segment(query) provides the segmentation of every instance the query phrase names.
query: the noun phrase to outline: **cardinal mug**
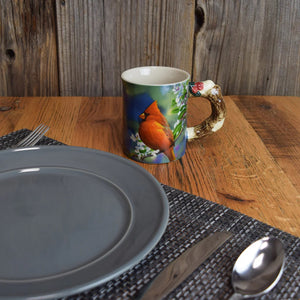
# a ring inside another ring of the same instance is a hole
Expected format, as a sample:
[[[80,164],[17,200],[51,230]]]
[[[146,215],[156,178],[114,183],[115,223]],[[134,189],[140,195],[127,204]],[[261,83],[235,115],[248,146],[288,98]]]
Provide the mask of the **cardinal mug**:
[[[124,114],[123,118],[124,122],[124,141],[123,145],[125,154],[132,159],[140,162],[151,163],[165,163],[179,159],[184,155],[186,147],[186,142],[198,138],[214,133],[222,127],[224,122],[226,111],[225,106],[220,87],[210,80],[195,82],[190,82],[190,75],[186,71],[176,68],[157,66],[146,66],[131,69],[124,71],[121,76],[123,84]],[[193,127],[187,127],[187,103],[189,92],[194,96],[207,98],[210,102],[212,111],[210,116],[200,124]]]

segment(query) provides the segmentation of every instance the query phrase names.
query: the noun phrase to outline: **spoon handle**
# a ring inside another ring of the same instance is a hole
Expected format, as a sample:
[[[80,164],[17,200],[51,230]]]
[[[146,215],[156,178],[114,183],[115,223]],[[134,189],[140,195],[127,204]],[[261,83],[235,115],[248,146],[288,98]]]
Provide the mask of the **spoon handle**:
[[[241,294],[235,293],[228,299],[231,300],[238,300],[243,299],[243,296]]]

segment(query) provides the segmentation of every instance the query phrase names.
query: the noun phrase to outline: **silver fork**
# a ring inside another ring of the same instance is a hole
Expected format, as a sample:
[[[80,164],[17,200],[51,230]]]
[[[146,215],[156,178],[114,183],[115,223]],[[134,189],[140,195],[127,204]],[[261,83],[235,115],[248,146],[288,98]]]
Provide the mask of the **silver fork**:
[[[15,145],[11,147],[13,148],[26,147],[34,146],[37,142],[41,140],[44,135],[49,129],[49,127],[43,124],[41,124],[35,128],[31,133]]]

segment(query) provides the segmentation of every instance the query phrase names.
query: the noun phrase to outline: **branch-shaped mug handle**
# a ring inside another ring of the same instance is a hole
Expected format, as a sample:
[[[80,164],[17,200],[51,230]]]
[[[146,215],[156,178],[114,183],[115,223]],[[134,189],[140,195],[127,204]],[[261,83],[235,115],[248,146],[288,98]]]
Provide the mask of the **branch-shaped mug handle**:
[[[220,86],[216,85],[213,81],[209,80],[204,81],[196,82],[189,82],[189,91],[193,96],[198,97],[203,97],[209,100],[211,107],[211,115],[200,124],[193,127],[187,127],[187,133],[188,141],[203,137],[211,134],[215,132],[220,129],[223,125],[225,119],[226,113],[226,109],[224,100],[222,95]]]

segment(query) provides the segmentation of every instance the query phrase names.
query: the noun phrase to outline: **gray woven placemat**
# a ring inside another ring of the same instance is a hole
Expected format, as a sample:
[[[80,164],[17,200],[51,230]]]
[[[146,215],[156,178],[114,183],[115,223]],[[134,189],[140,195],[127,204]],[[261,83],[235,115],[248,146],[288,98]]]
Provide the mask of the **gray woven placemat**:
[[[300,239],[294,236],[218,204],[173,188],[163,185],[169,201],[170,209],[170,217],[167,229],[161,240],[151,252],[141,262],[125,273],[105,284],[83,293],[64,298],[68,300],[127,299],[135,299],[142,288],[165,267],[187,249],[211,233],[217,231],[229,231],[233,233],[233,237],[208,259],[176,289],[165,299],[201,299],[205,300],[214,299],[228,299],[233,292],[230,281],[232,269],[235,261],[241,252],[252,242],[264,236],[278,237],[284,243],[287,259],[283,276],[275,288],[269,294],[252,299],[300,299],[300,268],[299,264],[300,250]],[[30,132],[26,128],[0,138],[0,150],[5,149],[16,143]],[[59,142],[45,137],[38,144],[43,145],[63,145]]]

